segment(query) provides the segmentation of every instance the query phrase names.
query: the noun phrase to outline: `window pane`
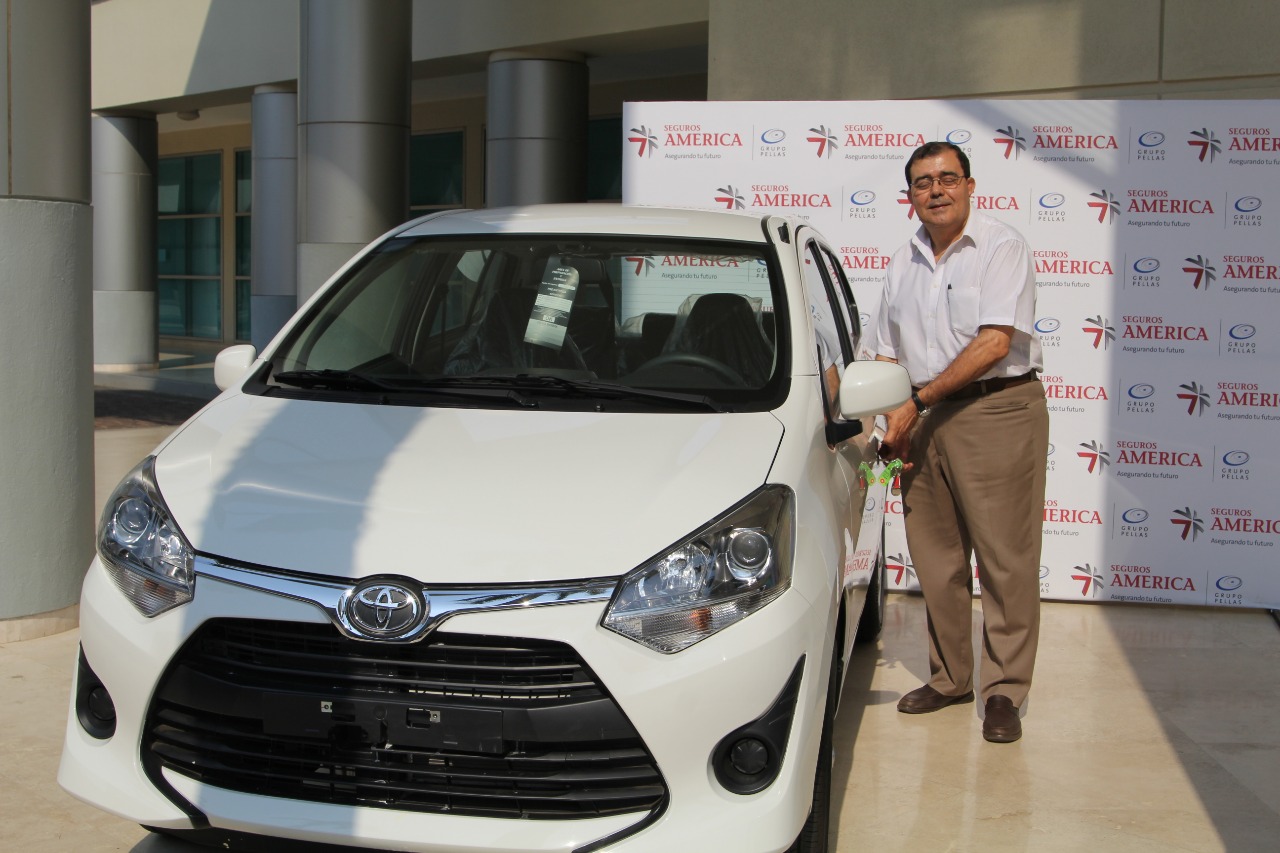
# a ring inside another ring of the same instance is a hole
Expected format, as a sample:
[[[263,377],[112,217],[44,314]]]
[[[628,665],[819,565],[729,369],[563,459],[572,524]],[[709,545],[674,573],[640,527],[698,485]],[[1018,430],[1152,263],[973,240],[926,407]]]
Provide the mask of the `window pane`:
[[[358,287],[347,287],[338,301],[342,307],[325,321],[312,328],[304,345],[289,355],[285,363],[292,369],[301,368],[299,353],[304,353],[312,365],[343,365],[344,369],[383,357],[395,349],[398,330],[409,314],[408,307],[418,295],[419,283],[426,259],[424,253],[408,251],[397,254],[383,254],[365,268],[366,274]]]
[[[235,283],[236,287],[235,323],[236,327],[235,336],[237,340],[251,340],[251,317],[250,313],[251,297],[251,282],[247,279],[237,279]]]
[[[158,164],[157,191],[158,212],[162,215],[207,213],[216,214],[220,212],[221,182],[221,154],[215,154],[162,158]]]
[[[436,206],[461,206],[463,202],[463,178],[464,132],[453,132],[416,135],[411,138],[410,159],[410,203],[411,207]]]
[[[182,212],[216,214],[221,213],[221,154],[209,154],[189,157],[188,173],[189,177],[189,202],[188,209]]]
[[[827,276],[836,294],[835,299],[852,345],[846,360],[851,360],[858,349],[861,335],[860,320],[857,310],[857,306],[839,263],[829,250],[822,246],[820,253],[823,259]]]
[[[162,215],[177,214],[182,212],[184,197],[185,169],[186,158],[161,158],[158,164],[157,173],[157,193],[158,213]]]
[[[251,216],[237,216],[235,222],[235,276],[250,276],[251,252]]]
[[[844,346],[837,316],[839,309],[832,303],[822,271],[823,261],[817,253],[817,247],[810,241],[804,256],[805,289],[820,354],[825,363],[821,366],[825,369],[829,365],[845,365]]]
[[[252,199],[252,160],[250,151],[245,150],[235,152],[236,188],[236,213],[247,213],[251,211]]]
[[[221,271],[221,219],[214,217],[187,220],[187,242],[189,262],[188,273],[192,275],[219,275]]]
[[[591,120],[588,125],[588,158],[587,191],[589,200],[621,200],[622,152],[621,140],[622,130],[622,121],[620,117]]]
[[[158,283],[158,300],[159,334],[169,336],[189,336],[190,332],[186,322],[190,312],[187,302],[187,282],[182,280],[160,279]]]
[[[220,274],[220,220],[217,216],[192,219],[161,219],[158,224],[158,271],[160,275],[210,275],[215,276]]]
[[[219,280],[160,279],[158,283],[158,299],[159,331],[161,335],[221,339],[221,285]]]
[[[158,224],[157,236],[158,246],[157,267],[159,275],[183,275],[187,273],[187,243],[186,220],[178,219],[161,219]]]
[[[191,334],[195,337],[218,339],[222,338],[221,325],[221,309],[222,305],[221,282],[217,280],[194,280],[190,282],[191,298]]]
[[[453,377],[533,374],[611,381],[647,389],[705,389],[716,399],[765,407],[785,383],[775,354],[787,335],[771,322],[783,290],[763,244],[584,235],[572,237],[514,235],[391,239],[365,257],[309,309],[278,350],[277,370],[353,370],[398,383]],[[559,402],[572,407],[583,403],[560,396]]]

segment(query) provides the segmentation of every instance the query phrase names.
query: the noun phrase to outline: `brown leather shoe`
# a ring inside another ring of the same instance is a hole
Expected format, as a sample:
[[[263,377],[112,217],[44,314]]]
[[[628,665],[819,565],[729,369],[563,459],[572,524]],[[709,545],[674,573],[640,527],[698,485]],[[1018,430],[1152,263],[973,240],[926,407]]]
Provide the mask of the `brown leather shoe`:
[[[985,715],[983,725],[983,736],[988,742],[1009,743],[1017,740],[1023,735],[1017,708],[1013,704],[1011,699],[1002,695],[993,695],[985,702]]]
[[[939,710],[950,705],[967,703],[974,701],[974,694],[972,690],[957,696],[950,696],[942,694],[927,684],[904,695],[900,700],[896,708],[901,713],[918,714],[927,713]]]

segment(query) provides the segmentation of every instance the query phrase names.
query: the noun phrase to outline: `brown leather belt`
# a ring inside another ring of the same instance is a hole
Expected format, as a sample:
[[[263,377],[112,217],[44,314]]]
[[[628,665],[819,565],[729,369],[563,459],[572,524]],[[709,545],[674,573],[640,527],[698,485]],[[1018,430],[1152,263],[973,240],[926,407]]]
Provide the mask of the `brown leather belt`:
[[[1030,382],[1035,381],[1037,377],[1037,372],[1033,370],[1019,376],[990,378],[976,381],[969,384],[948,395],[947,400],[957,400],[978,397]]]

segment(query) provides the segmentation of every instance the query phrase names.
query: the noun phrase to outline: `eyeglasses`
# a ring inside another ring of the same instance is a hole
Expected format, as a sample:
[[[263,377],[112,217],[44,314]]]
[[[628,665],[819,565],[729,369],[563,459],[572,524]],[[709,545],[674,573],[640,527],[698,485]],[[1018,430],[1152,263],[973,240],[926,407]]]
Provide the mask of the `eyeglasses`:
[[[952,173],[945,173],[935,178],[930,176],[923,176],[918,178],[911,182],[912,189],[918,192],[926,192],[931,190],[935,182],[936,182],[946,189],[952,189],[956,187],[963,181],[967,179],[966,177]]]

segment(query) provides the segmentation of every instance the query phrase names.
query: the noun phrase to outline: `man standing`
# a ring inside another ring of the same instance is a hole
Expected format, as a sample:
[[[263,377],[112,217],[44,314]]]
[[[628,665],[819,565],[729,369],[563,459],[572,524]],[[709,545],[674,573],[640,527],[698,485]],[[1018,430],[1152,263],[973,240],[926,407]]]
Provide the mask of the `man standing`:
[[[882,455],[904,461],[902,482],[907,540],[926,605],[930,668],[929,682],[901,698],[899,712],[925,713],[974,700],[971,556],[976,551],[981,584],[983,633],[980,692],[985,704],[983,735],[989,742],[1013,742],[1021,736],[1019,713],[1031,684],[1039,631],[1039,570],[1049,418],[1044,392],[1036,373],[1043,365],[1035,332],[1035,267],[1026,241],[1013,229],[970,207],[975,186],[964,151],[948,142],[929,142],[913,152],[906,165],[907,190],[921,225],[914,237],[891,257],[876,333],[877,359],[898,362],[908,370],[914,389],[912,400],[888,415]]]

